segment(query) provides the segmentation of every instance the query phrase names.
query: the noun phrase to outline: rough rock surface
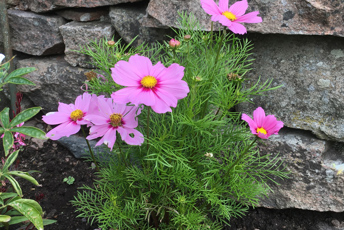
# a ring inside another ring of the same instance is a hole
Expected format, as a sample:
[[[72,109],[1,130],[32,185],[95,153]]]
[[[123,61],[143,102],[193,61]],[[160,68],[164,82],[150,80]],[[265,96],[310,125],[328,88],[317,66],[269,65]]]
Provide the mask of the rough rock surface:
[[[153,27],[151,22],[156,23],[156,20],[152,18],[148,18],[145,16],[146,12],[146,7],[147,6],[143,5],[135,8],[127,6],[115,7],[111,7],[109,15],[110,15],[112,25],[124,41],[128,43],[132,41],[136,36],[138,36],[133,43],[134,47],[144,42],[151,43],[157,41],[167,40],[167,35],[171,33],[170,30],[163,28],[148,28]],[[148,27],[144,26],[146,25],[151,25]]]
[[[80,7],[91,8],[103,6],[115,5],[123,3],[131,3],[141,1],[143,0],[72,0],[74,1],[68,0],[21,0],[19,5],[19,9],[22,10],[30,10],[36,12],[45,12],[53,10],[58,9],[69,7],[74,7],[78,8]]]
[[[22,92],[33,101],[36,106],[41,106],[44,112],[57,111],[58,102],[62,102],[67,104],[74,103],[76,97],[84,92],[80,89],[86,79],[84,73],[89,71],[89,69],[85,69],[72,67],[63,59],[63,56],[54,56],[56,57],[42,58],[32,58],[19,61],[17,68],[26,67],[36,67],[37,70],[25,76],[25,77],[33,82],[37,85],[33,86],[23,85],[17,86],[17,89]]]
[[[290,172],[289,179],[279,180],[280,185],[276,185],[271,183],[271,187],[274,192],[269,194],[268,198],[263,198],[260,205],[265,207],[278,209],[293,208],[321,211],[344,212],[344,174],[340,172],[344,169],[344,144],[329,141],[319,140],[308,132],[298,130],[286,129],[282,129],[279,134],[270,136],[269,140],[264,141],[260,146],[261,153],[270,153],[274,155],[278,154],[283,159],[286,170]]]
[[[99,40],[105,38],[111,40],[114,34],[114,30],[110,23],[96,21],[92,22],[71,22],[59,27],[66,47],[65,50],[65,60],[73,66],[79,66],[87,68],[92,68],[92,65],[88,62],[91,62],[91,58],[89,56],[79,53],[73,50],[80,50],[80,46],[83,47],[89,44],[95,40]]]
[[[77,135],[72,135],[69,137],[63,137],[58,140],[57,141],[65,147],[70,150],[74,157],[79,158],[86,157],[90,157],[89,151],[85,138]],[[103,148],[103,146],[97,147],[95,147],[95,146],[97,142],[96,140],[89,140],[89,143],[94,154],[97,155]]]
[[[68,20],[83,22],[91,21],[100,20],[108,15],[108,8],[103,7],[101,8],[97,8],[93,9],[87,8],[83,8],[67,9],[56,11],[56,15],[57,14],[64,18]]]
[[[254,109],[259,106],[263,107],[268,114],[274,114],[288,127],[306,130],[310,130],[320,138],[344,142],[344,100],[343,96],[344,92],[344,42],[343,38],[337,37],[303,36],[263,35],[256,34],[248,37],[252,39],[255,48],[253,49],[255,61],[252,63],[253,70],[248,73],[246,77],[249,79],[248,84],[254,84],[260,76],[262,81],[274,78],[273,86],[283,85],[282,87],[276,90],[264,93],[264,95],[254,98],[255,104],[243,104],[238,108],[246,113],[251,114]]]
[[[344,9],[344,2],[340,0],[334,0],[330,1],[326,0],[283,0],[279,1],[273,0],[250,0],[247,12],[259,10],[260,15],[263,19],[263,23],[255,24],[246,24],[248,31],[263,33],[301,34],[314,35],[329,35],[344,36],[344,19],[343,15]],[[191,12],[200,20],[201,24],[205,29],[210,30],[210,16],[206,14],[200,5],[200,0],[151,0],[148,6],[147,11],[150,15],[160,21],[163,25],[168,26],[178,27],[176,18],[178,18],[178,12]],[[231,5],[236,1],[230,1]]]
[[[8,10],[8,14],[10,26],[11,34],[11,42],[14,50],[22,52],[28,54],[37,56],[54,54],[63,53],[64,47],[63,40],[58,28],[67,22],[60,16],[49,16],[36,14],[31,12],[27,12],[16,10]],[[2,41],[2,38],[0,34],[0,41]]]

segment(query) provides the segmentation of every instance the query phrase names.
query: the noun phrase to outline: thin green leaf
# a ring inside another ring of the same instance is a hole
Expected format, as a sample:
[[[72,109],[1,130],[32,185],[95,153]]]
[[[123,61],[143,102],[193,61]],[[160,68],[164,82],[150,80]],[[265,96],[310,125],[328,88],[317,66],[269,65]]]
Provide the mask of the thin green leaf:
[[[8,173],[8,174],[20,177],[29,181],[35,185],[38,186],[39,184],[33,177],[26,172],[16,171],[11,171],[9,172]]]
[[[40,139],[47,139],[45,132],[37,128],[33,127],[27,127],[21,126],[23,127],[15,127],[10,130],[13,132],[18,132],[28,136],[34,137]]]
[[[11,216],[5,215],[0,215],[0,222],[3,222],[1,223],[5,222],[9,222],[11,220]]]
[[[9,74],[6,78],[7,81],[13,78],[20,77],[36,70],[36,68],[34,67],[26,67],[24,68],[20,68],[13,71]]]
[[[3,166],[2,172],[7,172],[9,167],[13,164],[17,157],[19,152],[19,150],[18,150],[14,152],[8,157]]]
[[[4,133],[5,129],[1,127],[0,128],[0,134]]]
[[[3,145],[5,152],[5,156],[7,157],[9,153],[9,150],[13,147],[14,141],[14,140],[13,136],[11,132],[6,130],[4,133],[3,141]]]
[[[5,192],[6,193],[1,193],[0,196],[0,198],[4,200],[10,198],[12,198],[18,196],[18,194],[17,193],[13,193]]]
[[[7,107],[5,108],[4,108],[0,114],[0,118],[3,126],[3,128],[9,128],[9,122],[10,124],[9,117],[9,108]]]
[[[8,224],[11,225],[18,224],[28,220],[28,218],[24,216],[13,216]]]
[[[19,124],[28,120],[37,114],[41,109],[41,107],[34,107],[27,109],[21,112],[14,117],[10,123],[10,127],[13,127]]]
[[[43,219],[43,224],[44,226],[52,224],[57,222],[57,220],[45,219]]]
[[[33,85],[33,86],[36,84],[31,81],[25,78],[21,77],[15,77],[9,80],[5,79],[7,80],[4,82],[9,83],[23,85],[23,84],[28,85]]]
[[[43,212],[41,207],[36,201],[28,199],[21,199],[10,203],[9,205],[14,208],[30,220],[33,225],[39,230],[43,230],[43,220],[42,218]]]
[[[21,198],[23,196],[22,191],[22,190],[19,184],[11,175],[5,174],[4,176],[8,179],[17,193]]]

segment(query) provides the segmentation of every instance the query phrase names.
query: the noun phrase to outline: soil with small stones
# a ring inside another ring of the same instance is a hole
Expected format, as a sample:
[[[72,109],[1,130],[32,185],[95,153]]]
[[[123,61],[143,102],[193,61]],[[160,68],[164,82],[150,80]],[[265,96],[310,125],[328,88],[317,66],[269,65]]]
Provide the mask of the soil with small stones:
[[[45,212],[45,217],[50,219],[57,220],[57,223],[46,226],[45,230],[85,230],[96,229],[98,226],[90,226],[85,219],[76,217],[75,209],[70,202],[76,194],[79,187],[85,184],[92,186],[94,175],[94,170],[90,167],[91,163],[83,160],[74,158],[72,154],[65,148],[54,141],[48,140],[44,144],[30,141],[26,147],[20,153],[17,164],[19,170],[25,171],[32,170],[37,170],[41,172],[32,174],[39,182],[42,186],[38,187],[28,183],[24,180],[18,179],[23,189],[24,198],[37,199]],[[327,212],[323,213],[293,209],[281,210],[275,210],[263,208],[257,208],[249,211],[245,217],[236,219],[232,218],[231,225],[224,228],[226,230],[278,230],[282,229],[293,230],[327,230],[344,229],[344,213],[337,213]],[[70,185],[62,181],[69,176],[75,178],[74,184]]]

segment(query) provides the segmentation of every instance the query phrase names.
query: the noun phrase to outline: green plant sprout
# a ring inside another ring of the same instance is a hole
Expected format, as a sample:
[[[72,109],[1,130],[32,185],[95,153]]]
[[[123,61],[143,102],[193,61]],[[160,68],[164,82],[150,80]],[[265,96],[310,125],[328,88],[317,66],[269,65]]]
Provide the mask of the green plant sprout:
[[[71,176],[67,176],[69,177],[63,179],[63,182],[67,183],[68,185],[72,185],[74,183],[75,179],[75,178]]]

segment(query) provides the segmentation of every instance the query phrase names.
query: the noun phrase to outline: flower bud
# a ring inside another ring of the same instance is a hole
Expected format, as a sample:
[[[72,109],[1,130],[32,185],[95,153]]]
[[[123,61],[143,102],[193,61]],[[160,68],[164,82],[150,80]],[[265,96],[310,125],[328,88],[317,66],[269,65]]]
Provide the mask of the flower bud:
[[[195,76],[192,78],[196,81],[202,81],[203,79],[199,76]]]
[[[107,42],[107,44],[110,48],[111,47],[115,46],[116,43],[114,43],[116,42],[111,40]]]
[[[191,39],[191,35],[185,35],[184,37],[184,41],[185,39],[187,41]]]
[[[169,41],[169,44],[170,48],[174,49],[179,47],[180,46],[180,42],[178,40],[172,39]]]

